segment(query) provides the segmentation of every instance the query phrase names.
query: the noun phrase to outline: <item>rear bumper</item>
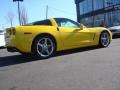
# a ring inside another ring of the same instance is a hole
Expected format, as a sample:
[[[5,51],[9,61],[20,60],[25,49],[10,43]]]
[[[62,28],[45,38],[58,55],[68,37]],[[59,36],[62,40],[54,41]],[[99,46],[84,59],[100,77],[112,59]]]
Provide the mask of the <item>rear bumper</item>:
[[[6,34],[5,38],[7,50],[9,52],[20,52],[31,53],[31,43],[30,45],[27,40],[29,39],[25,39],[24,39],[20,37],[19,39],[19,37],[14,35],[8,36]],[[29,44],[25,44],[27,43]],[[28,45],[29,45],[29,46],[28,47]]]
[[[10,52],[18,52],[18,50],[16,48],[12,47],[7,47],[7,51]]]

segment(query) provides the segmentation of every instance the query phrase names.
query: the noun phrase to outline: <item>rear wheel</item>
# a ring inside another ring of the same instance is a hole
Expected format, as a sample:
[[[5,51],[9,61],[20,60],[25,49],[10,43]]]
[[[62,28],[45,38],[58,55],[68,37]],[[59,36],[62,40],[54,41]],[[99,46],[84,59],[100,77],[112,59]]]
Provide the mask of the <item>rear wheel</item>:
[[[110,36],[108,32],[107,31],[103,31],[100,36],[99,45],[101,47],[108,47],[110,43]]]
[[[37,38],[34,43],[33,48],[33,53],[39,57],[45,59],[43,58],[47,58],[55,54],[56,49],[56,45],[54,40],[49,36],[41,36]]]

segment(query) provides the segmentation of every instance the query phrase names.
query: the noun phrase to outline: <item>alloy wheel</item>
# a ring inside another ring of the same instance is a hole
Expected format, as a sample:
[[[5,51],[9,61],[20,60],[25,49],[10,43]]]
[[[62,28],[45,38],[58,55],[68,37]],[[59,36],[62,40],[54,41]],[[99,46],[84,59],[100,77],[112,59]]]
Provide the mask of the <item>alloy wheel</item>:
[[[42,37],[42,39],[41,37],[37,43],[37,52],[41,57],[46,58],[50,56],[53,52],[55,48],[54,45],[53,41],[49,38],[47,37]]]

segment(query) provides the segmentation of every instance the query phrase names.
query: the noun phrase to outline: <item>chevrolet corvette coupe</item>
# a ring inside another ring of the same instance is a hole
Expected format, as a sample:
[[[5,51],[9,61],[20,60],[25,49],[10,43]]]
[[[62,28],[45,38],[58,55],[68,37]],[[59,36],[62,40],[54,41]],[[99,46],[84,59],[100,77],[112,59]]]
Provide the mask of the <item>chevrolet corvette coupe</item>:
[[[88,28],[72,20],[65,18],[51,18],[53,19],[48,19],[27,24],[27,25],[15,27],[9,28],[6,29],[6,33],[5,35],[6,39],[6,43],[7,49],[9,52],[13,52],[17,51],[23,54],[33,54],[39,57],[43,58],[47,58],[55,54],[56,51],[66,50],[75,48],[93,46],[105,47],[109,46],[110,43],[112,39],[112,35],[110,31],[108,29],[101,27]]]

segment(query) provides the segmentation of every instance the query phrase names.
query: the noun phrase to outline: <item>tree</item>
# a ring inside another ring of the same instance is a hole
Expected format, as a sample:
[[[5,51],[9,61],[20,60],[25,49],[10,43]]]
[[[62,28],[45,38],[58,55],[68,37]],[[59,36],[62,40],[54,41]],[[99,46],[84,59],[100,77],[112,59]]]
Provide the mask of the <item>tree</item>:
[[[14,14],[11,12],[10,11],[7,15],[7,17],[6,17],[8,22],[9,22],[11,27],[13,27]]]
[[[28,23],[28,17],[27,12],[24,6],[21,6],[20,9],[20,24],[23,25],[24,25]]]

